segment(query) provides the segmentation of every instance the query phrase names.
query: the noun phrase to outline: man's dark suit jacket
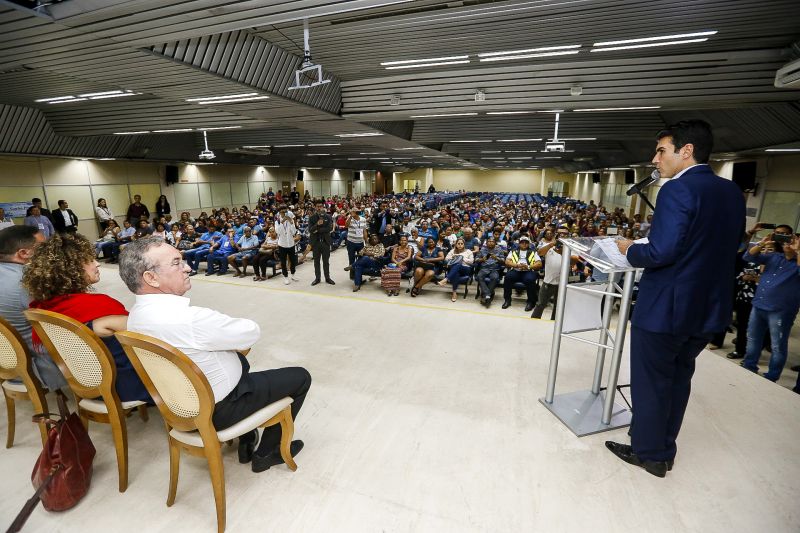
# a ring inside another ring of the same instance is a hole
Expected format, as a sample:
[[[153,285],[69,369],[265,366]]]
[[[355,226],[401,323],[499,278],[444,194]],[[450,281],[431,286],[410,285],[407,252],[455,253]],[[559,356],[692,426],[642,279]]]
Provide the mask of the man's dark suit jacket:
[[[689,168],[680,178],[669,180],[659,191],[648,243],[632,245],[627,252],[628,261],[634,266],[645,268],[640,284],[632,321],[633,325],[646,331],[676,335],[695,335],[723,331],[730,321],[732,312],[731,280],[736,276],[734,272],[737,249],[744,231],[745,217],[745,204],[741,190],[732,181],[716,176],[707,164]]]
[[[58,232],[64,232],[66,228],[66,224],[60,210],[55,210],[51,216],[51,220],[55,230]],[[69,216],[72,221],[73,226],[77,229],[78,223],[78,218],[71,209],[67,209]]]
[[[391,212],[387,210],[375,212],[372,218],[371,225],[371,233],[379,233],[382,224],[382,220],[385,215],[386,219],[386,226],[390,225],[394,223],[394,218]]]
[[[314,212],[309,218],[309,231],[310,239],[312,244],[326,243],[330,245],[332,240],[331,233],[333,229],[333,218],[327,213],[321,214]],[[317,222],[322,217],[324,223],[318,227]]]

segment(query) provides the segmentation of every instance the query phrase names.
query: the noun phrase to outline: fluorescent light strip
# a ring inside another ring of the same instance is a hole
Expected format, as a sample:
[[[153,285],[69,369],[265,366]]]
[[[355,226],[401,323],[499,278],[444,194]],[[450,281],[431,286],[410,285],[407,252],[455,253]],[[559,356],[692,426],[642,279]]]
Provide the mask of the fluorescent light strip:
[[[450,61],[457,60],[468,59],[469,55],[461,55],[459,56],[454,56],[419,59],[406,60],[383,62],[380,63],[381,66],[400,65],[410,64],[427,63],[442,61]]]
[[[404,148],[394,148],[394,150],[402,151],[405,150],[420,150],[425,148],[419,147],[406,147]]]
[[[121,90],[113,90],[115,91],[110,91],[91,93],[80,94],[79,96],[83,97],[87,97],[89,98],[91,97],[102,96],[119,94],[123,94],[125,93]]]
[[[146,130],[144,131],[140,131],[120,132],[115,132],[112,134],[117,135],[130,135],[147,134],[151,132]]]
[[[493,142],[490,140],[454,140],[448,142],[455,143],[488,143]]]
[[[683,34],[678,34],[662,36],[641,38],[615,41],[600,42],[592,44],[595,47],[610,46],[657,41],[681,39],[697,37],[710,36],[718,33],[718,31],[714,30],[712,31],[707,31]]]
[[[561,159],[561,156],[549,156],[547,157],[539,157],[536,159]]]
[[[110,94],[101,96],[97,96],[89,97],[90,100],[94,100],[114,98],[131,96],[136,95],[142,93],[136,93],[128,92],[126,93],[114,94]]]
[[[311,147],[315,147],[334,146],[339,146],[342,144],[340,143],[325,143],[323,144],[310,144],[307,146]]]
[[[557,141],[593,141],[598,140],[595,138],[558,138]],[[548,139],[548,141],[554,141],[554,139],[550,138],[552,139]]]
[[[75,96],[69,95],[71,96],[64,96],[38,99],[34,101],[38,103],[51,102],[62,100],[68,100],[75,99]]]
[[[662,106],[637,106],[635,107],[622,107],[600,108],[594,108],[574,109],[573,112],[592,112],[615,111],[643,110],[650,109],[658,109]]]
[[[337,137],[347,138],[350,137],[364,137],[381,136],[385,135],[383,133],[371,132],[366,132],[362,133],[356,133],[336,134]]]
[[[53,101],[48,102],[48,104],[53,104],[68,103],[82,101],[86,101],[89,99],[85,98],[72,98],[74,99],[70,99]]]
[[[497,143],[498,142],[533,142],[542,141],[542,138],[533,138],[531,139],[498,139]]]
[[[490,115],[512,115],[523,114],[527,114],[534,113],[531,111],[503,111],[501,112],[488,112],[485,114]]]
[[[676,41],[662,42],[634,45],[600,48],[594,48],[589,51],[596,52],[620,50],[624,50],[640,48],[646,48],[682,44],[697,43],[707,41],[707,38],[703,38],[699,39],[692,39]]]
[[[279,148],[298,147],[302,147],[306,145],[302,144],[288,144],[286,145],[276,145],[272,146],[275,148]]]
[[[365,153],[360,153],[360,155],[383,155],[383,153],[381,152],[369,152]]]
[[[388,70],[418,68],[447,65],[464,64],[470,63],[470,60],[465,60],[461,61],[457,61],[439,62],[432,63],[416,64],[384,67]]]
[[[512,60],[517,59],[521,59],[556,56],[573,55],[578,54],[581,50],[575,50],[573,51],[547,52],[542,53],[507,56],[488,57],[480,59],[481,62],[488,62]]]
[[[192,129],[191,128],[187,128],[185,129],[173,129],[157,130],[153,130],[152,133],[168,133],[181,132],[185,132],[192,131]]]
[[[256,93],[243,93],[241,94],[236,94],[221,96],[199,97],[186,99],[187,102],[212,101],[215,100],[225,100],[230,99],[250,97],[259,95]]]
[[[445,117],[468,116],[475,116],[479,114],[474,112],[470,112],[468,113],[463,113],[441,114],[417,115],[410,116],[410,118],[424,118]]]
[[[214,104],[229,103],[233,103],[246,102],[260,100],[269,99],[269,96],[256,96],[248,98],[242,98],[221,100],[205,101],[198,101],[197,103],[201,105]]]
[[[241,126],[220,126],[218,127],[211,127],[197,128],[197,131],[209,131],[217,130],[238,129],[243,127]]]
[[[496,52],[482,53],[476,54],[480,57],[491,57],[522,54],[524,53],[543,52],[561,50],[576,49],[582,47],[579,43],[578,45],[570,45],[558,46],[544,47],[529,49],[515,50]]]
[[[775,148],[777,149],[765,149],[766,152],[800,152],[800,148],[789,148],[779,149]]]
[[[246,146],[242,146],[242,148],[247,149],[258,149],[269,148],[272,146],[270,145],[244,145]]]
[[[484,151],[481,151],[481,153],[501,153],[501,151],[499,150],[488,150]]]

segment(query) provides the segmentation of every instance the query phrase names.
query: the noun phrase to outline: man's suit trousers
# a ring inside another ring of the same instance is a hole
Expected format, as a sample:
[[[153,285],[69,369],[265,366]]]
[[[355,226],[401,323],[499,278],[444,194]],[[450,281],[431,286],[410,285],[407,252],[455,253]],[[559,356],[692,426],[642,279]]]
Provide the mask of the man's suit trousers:
[[[314,261],[315,277],[317,280],[321,279],[320,259],[322,262],[322,269],[324,272],[325,279],[331,279],[329,268],[329,261],[331,250],[331,243],[324,241],[318,241],[312,240],[312,249]]]
[[[674,459],[677,450],[676,442],[689,399],[696,358],[711,338],[712,334],[703,334],[694,336],[652,332],[631,326],[631,393],[633,404],[633,416],[631,428],[631,444],[635,453],[643,460],[664,461]]]

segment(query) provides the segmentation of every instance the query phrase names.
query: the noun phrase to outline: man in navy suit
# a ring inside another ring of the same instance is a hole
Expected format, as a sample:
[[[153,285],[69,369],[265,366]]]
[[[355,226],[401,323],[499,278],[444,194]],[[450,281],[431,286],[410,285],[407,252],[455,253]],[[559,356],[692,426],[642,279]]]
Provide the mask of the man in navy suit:
[[[735,256],[744,231],[745,205],[741,191],[732,181],[716,176],[707,163],[714,144],[710,126],[699,119],[680,122],[659,133],[654,163],[663,178],[671,178],[660,190],[649,236],[649,244],[635,244],[629,240],[618,240],[618,246],[632,266],[644,268],[631,325],[631,389],[633,404],[630,446],[609,441],[605,445],[618,457],[659,477],[664,477],[672,467],[677,448],[676,441],[688,402],[696,358],[713,335],[728,325],[732,312],[731,280],[735,278]]]

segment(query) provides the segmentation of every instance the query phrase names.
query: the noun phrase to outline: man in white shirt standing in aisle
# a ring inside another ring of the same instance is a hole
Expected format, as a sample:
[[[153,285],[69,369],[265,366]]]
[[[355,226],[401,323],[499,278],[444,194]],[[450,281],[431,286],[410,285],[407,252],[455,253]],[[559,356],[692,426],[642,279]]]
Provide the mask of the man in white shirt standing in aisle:
[[[292,398],[292,417],[296,418],[311,384],[311,376],[304,368],[296,367],[250,372],[247,360],[237,352],[247,350],[260,339],[260,329],[257,323],[248,319],[234,318],[210,309],[191,306],[188,297],[183,296],[191,287],[188,265],[181,259],[180,252],[158,237],[145,237],[128,244],[119,257],[119,274],[130,290],[136,294],[136,304],[131,308],[127,326],[129,330],[158,338],[179,349],[189,357],[204,374],[213,390],[215,405],[212,421],[217,430],[222,430],[242,420],[271,403],[287,396]],[[239,441],[239,462],[246,463],[252,461],[252,471],[260,472],[283,462],[279,450],[281,431],[279,424],[264,429],[257,450],[258,430],[242,436]],[[295,456],[303,448],[303,441],[297,440],[291,443],[291,455]]]
[[[552,299],[553,302],[553,308],[551,316],[551,320],[555,319],[556,305],[556,299],[558,292],[559,281],[561,265],[563,260],[562,254],[563,250],[561,243],[558,239],[568,237],[568,230],[559,227],[556,238],[551,242],[545,244],[539,248],[538,252],[544,259],[544,273],[543,282],[539,290],[538,299],[537,303],[530,318],[541,318],[545,308]],[[576,261],[578,257],[570,258],[571,261]]]

